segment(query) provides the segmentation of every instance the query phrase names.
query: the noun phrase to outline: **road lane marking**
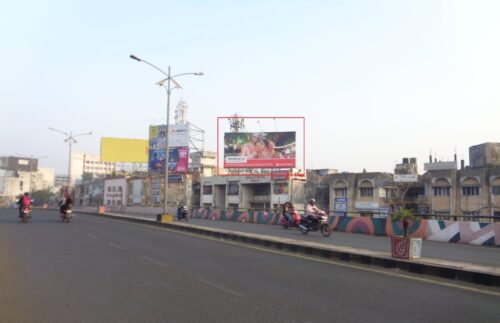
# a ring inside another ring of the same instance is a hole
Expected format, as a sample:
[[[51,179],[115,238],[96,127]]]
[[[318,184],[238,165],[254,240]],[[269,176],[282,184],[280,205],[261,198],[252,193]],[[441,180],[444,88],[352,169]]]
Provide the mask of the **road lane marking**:
[[[82,231],[78,228],[72,227],[72,230],[77,232],[81,232]]]
[[[116,244],[112,242],[109,242],[108,245],[115,248],[122,250],[125,250],[126,248]]]
[[[98,237],[92,234],[88,233],[87,235],[91,238],[94,239],[98,239]]]
[[[234,241],[229,241],[224,239],[209,237],[162,227],[162,228],[136,223],[129,223],[129,224],[156,231],[166,231],[206,240],[227,244],[260,251],[268,253],[278,254],[284,256],[299,258],[299,259],[312,261],[348,268],[371,272],[385,275],[432,284],[459,289],[492,296],[500,297],[500,292],[493,291],[462,285],[458,285],[457,283],[441,281],[442,280],[434,280],[430,278],[412,276],[408,274],[398,273],[359,265],[343,263],[335,260],[329,260],[317,258],[276,250],[264,248]]]
[[[234,296],[240,297],[244,296],[243,295],[232,290],[226,288],[218,284],[202,279],[197,279],[197,280],[207,285],[225,292]]]
[[[155,264],[163,267],[167,267],[167,265],[166,264],[156,260],[148,257],[146,256],[140,256],[144,259]]]

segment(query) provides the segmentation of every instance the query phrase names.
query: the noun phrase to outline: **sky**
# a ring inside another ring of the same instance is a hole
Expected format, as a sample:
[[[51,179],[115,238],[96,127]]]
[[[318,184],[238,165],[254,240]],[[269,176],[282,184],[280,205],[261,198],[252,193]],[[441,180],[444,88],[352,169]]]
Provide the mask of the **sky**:
[[[244,116],[299,116],[305,118],[305,164],[307,168],[333,168],[342,171],[392,171],[402,157],[417,157],[421,173],[430,153],[440,160],[452,160],[454,152],[468,163],[468,147],[485,142],[500,142],[500,1],[423,0],[419,1],[296,1],[292,0],[244,1],[139,1],[3,0],[0,12],[0,155],[46,157],[39,160],[41,166],[55,168],[57,173],[67,173],[68,148],[63,135],[49,130],[50,127],[75,134],[92,132],[92,136],[80,136],[72,151],[99,155],[101,137],[148,138],[148,125],[164,122],[166,113],[166,93],[156,83],[164,76],[149,65],[128,58],[133,54],[165,70],[170,66],[173,74],[203,71],[205,76],[182,76],[177,79],[184,89],[172,92],[171,123],[176,105],[181,98],[188,103],[188,121],[205,130],[205,149],[215,151],[217,144],[217,117],[236,114]],[[267,119],[260,123],[248,122],[247,131],[302,130],[279,120],[272,123]]]

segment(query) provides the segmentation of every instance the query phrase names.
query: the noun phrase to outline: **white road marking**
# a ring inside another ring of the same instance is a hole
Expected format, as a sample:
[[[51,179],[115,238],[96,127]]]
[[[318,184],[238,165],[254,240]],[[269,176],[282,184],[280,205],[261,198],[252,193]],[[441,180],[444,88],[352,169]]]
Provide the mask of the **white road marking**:
[[[166,267],[167,265],[161,262],[154,259],[150,258],[146,256],[142,256],[142,258],[148,261],[163,267]]]
[[[317,262],[364,271],[372,272],[388,276],[398,277],[404,279],[416,281],[459,289],[477,293],[495,296],[500,296],[500,292],[481,288],[462,285],[459,285],[459,282],[449,282],[441,281],[436,279],[413,276],[410,276],[410,274],[398,273],[372,267],[368,267],[360,265],[343,263],[339,260],[330,260],[315,258],[283,251],[268,249],[240,242],[227,240],[199,235],[194,233],[185,232],[167,228],[163,228],[137,223],[130,223],[128,224],[155,231],[166,231],[205,240],[207,240],[242,247],[244,248],[258,250],[267,253],[278,254],[284,256]]]
[[[98,239],[98,237],[92,234],[88,233],[87,235],[91,238],[94,239]]]
[[[122,250],[125,250],[125,247],[123,247],[114,243],[110,242],[109,241],[108,245],[115,248]]]
[[[198,279],[198,281],[199,281],[214,288],[221,290],[225,292],[234,296],[240,297],[244,296],[241,294],[226,288],[218,284],[202,279]]]

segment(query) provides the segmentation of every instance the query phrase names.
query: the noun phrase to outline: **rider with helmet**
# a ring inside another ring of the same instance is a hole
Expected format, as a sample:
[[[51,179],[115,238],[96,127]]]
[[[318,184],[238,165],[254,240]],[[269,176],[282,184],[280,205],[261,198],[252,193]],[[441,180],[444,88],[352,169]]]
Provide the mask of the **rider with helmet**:
[[[314,222],[318,221],[318,216],[324,215],[326,213],[320,209],[316,206],[316,201],[313,197],[312,199],[310,199],[308,204],[306,208],[306,213],[308,220],[314,221]]]

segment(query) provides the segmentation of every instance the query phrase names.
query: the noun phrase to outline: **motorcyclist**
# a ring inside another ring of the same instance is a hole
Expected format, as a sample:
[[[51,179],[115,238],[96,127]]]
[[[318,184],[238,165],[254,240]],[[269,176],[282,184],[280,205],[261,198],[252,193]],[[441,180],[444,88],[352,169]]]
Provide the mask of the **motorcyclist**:
[[[188,213],[188,209],[186,205],[185,205],[183,201],[182,200],[179,204],[177,211],[177,215],[179,222],[182,218],[186,219],[187,222],[188,218],[187,217]]]
[[[306,213],[308,220],[315,222],[317,222],[319,218],[319,216],[321,216],[325,214],[325,212],[320,209],[316,206],[316,201],[313,197],[312,199],[310,199],[308,204],[306,208]]]
[[[70,194],[66,192],[64,195],[64,199],[59,202],[60,210],[60,212],[62,216],[65,214],[66,210],[71,209],[73,201],[71,196]]]
[[[23,207],[30,207],[31,209],[31,200],[28,192],[25,192],[24,195],[21,195],[17,203],[19,206],[19,217],[22,217],[22,211]]]

